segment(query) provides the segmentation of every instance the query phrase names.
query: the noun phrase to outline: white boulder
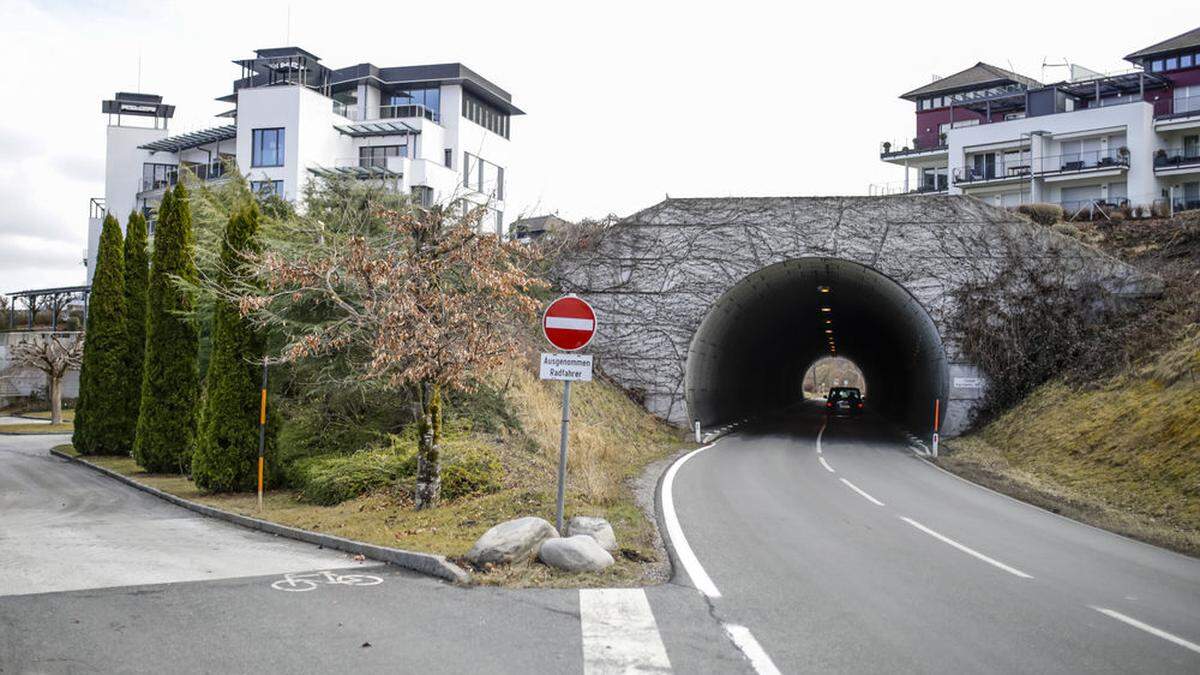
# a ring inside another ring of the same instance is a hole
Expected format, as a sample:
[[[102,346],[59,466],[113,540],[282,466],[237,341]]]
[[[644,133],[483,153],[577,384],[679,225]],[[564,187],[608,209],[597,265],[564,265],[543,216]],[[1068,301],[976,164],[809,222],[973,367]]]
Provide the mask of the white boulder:
[[[573,536],[550,539],[543,543],[538,555],[540,560],[547,565],[561,570],[574,572],[593,571],[600,571],[614,564],[614,559],[592,536],[582,534]]]
[[[478,565],[487,563],[504,564],[529,560],[537,556],[542,545],[548,539],[558,537],[554,527],[544,519],[535,517],[523,517],[498,524],[489,529],[477,540],[467,555],[468,560]]]
[[[617,542],[611,525],[605,518],[585,516],[575,516],[570,519],[567,529],[567,536],[582,535],[588,535],[595,539],[600,546],[611,553],[617,550]]]

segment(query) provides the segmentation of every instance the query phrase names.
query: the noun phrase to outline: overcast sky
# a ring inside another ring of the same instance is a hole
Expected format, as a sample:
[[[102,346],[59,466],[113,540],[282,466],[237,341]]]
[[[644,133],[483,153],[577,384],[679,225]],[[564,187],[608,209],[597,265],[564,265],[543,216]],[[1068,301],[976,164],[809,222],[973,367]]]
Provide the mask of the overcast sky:
[[[367,61],[383,67],[460,61],[510,92],[527,115],[513,120],[513,163],[508,169],[510,214],[556,212],[568,218],[631,213],[670,196],[865,195],[869,184],[900,181],[902,170],[878,161],[879,142],[913,136],[913,106],[896,95],[984,60],[1041,79],[1043,61],[1071,61],[1102,72],[1128,69],[1122,55],[1200,25],[1200,7],[1191,2],[1017,2],[976,4],[722,2],[527,2],[275,2],[67,0],[0,0],[0,82],[4,111],[0,118],[0,292],[83,283],[88,198],[103,195],[105,120],[99,101],[138,87],[138,61],[141,56],[141,91],[162,95],[177,108],[171,131],[178,133],[214,126],[226,105],[212,100],[229,92],[239,69],[229,61],[252,56],[255,48],[282,46],[289,39],[335,68]],[[1050,69],[1046,80],[1065,78],[1063,69]]]

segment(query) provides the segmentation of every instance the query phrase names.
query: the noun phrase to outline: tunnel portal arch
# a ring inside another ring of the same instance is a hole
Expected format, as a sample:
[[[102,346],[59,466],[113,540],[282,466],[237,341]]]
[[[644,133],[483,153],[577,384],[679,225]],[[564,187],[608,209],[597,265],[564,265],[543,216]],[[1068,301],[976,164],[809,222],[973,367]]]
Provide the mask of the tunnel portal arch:
[[[685,395],[690,418],[707,426],[755,416],[800,401],[803,374],[817,358],[834,353],[854,361],[871,384],[870,407],[914,429],[930,424],[935,399],[945,399],[949,386],[949,368],[940,332],[924,307],[899,283],[860,263],[829,257],[810,257],[779,262],[756,271],[736,283],[713,303],[698,327],[688,349],[685,374]]]

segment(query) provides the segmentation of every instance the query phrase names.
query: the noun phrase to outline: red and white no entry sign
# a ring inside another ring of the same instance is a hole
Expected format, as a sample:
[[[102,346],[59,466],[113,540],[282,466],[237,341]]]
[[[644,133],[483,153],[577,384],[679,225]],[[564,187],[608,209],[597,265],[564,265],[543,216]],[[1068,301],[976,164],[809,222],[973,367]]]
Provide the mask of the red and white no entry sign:
[[[586,301],[574,296],[565,296],[554,301],[547,309],[543,318],[543,330],[548,341],[561,350],[574,351],[582,348],[588,344],[594,335],[596,327],[596,317],[593,309]]]

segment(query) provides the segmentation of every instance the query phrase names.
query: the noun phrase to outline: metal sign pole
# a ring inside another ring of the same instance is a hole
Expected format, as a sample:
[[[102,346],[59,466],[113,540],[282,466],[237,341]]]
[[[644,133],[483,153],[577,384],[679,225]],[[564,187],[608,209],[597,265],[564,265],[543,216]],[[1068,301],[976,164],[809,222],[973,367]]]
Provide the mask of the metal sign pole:
[[[568,441],[568,429],[570,417],[570,412],[569,408],[570,400],[571,380],[564,381],[562,408],[560,451],[558,474],[558,482],[556,512],[556,524],[559,534],[565,536],[564,523],[564,504]]]
[[[257,495],[258,511],[263,511],[263,489],[264,467],[265,437],[265,428],[267,412],[267,402],[268,368],[267,359],[264,355],[263,361],[262,382],[261,388],[260,409],[257,478]]]

